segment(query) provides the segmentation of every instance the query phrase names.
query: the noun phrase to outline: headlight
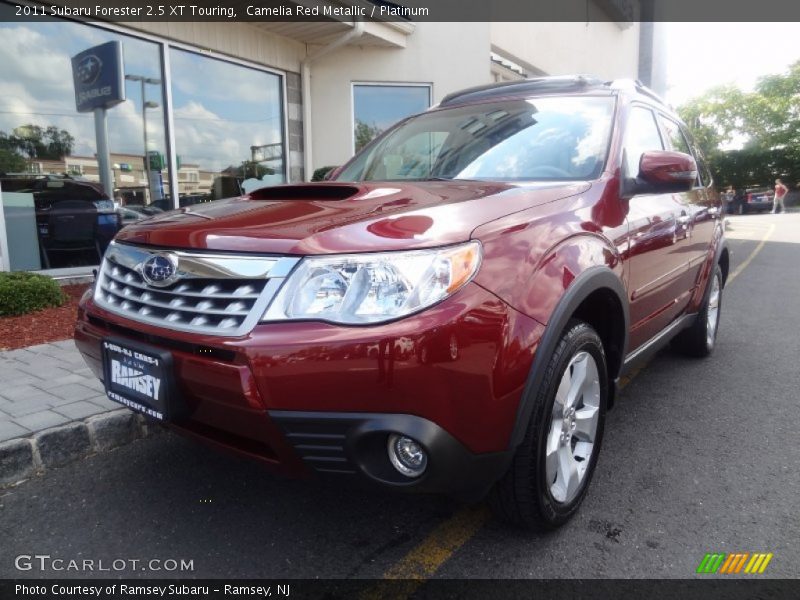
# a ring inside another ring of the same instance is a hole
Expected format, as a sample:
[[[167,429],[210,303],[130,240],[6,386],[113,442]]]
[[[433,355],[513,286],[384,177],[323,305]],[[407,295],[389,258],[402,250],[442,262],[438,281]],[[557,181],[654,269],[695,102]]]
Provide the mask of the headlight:
[[[292,320],[322,320],[345,324],[362,324],[383,322],[412,314],[436,303],[463,287],[477,272],[481,259],[481,245],[476,241],[456,246],[427,250],[311,257],[303,259],[285,282],[262,318],[267,321]]]

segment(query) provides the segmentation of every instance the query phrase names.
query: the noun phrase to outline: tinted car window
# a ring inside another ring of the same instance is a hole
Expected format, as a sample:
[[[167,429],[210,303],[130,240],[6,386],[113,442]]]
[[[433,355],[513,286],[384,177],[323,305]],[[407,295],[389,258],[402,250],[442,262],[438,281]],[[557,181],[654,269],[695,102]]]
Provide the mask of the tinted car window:
[[[338,181],[451,179],[522,180],[563,180],[590,179],[598,176],[605,164],[614,107],[613,97],[549,97],[480,104],[433,111],[408,119],[368,148],[337,177]]]
[[[692,155],[689,145],[679,125],[670,119],[661,117],[661,121],[671,149],[675,151],[687,154]]]
[[[652,150],[663,150],[664,146],[652,110],[636,106],[631,109],[625,136],[624,153],[624,163],[626,176],[632,178],[637,176],[639,172],[639,165],[641,156],[644,152]]]
[[[698,176],[695,186],[703,186],[709,179],[703,160],[696,147],[691,147],[686,134],[682,127],[674,121],[659,114],[659,119],[661,123],[669,144],[671,150],[684,153],[694,157],[698,168]]]
[[[685,132],[687,138],[691,146],[698,168],[698,175],[701,185],[706,186],[711,185],[712,181],[712,176],[703,153],[697,145],[690,134]]]

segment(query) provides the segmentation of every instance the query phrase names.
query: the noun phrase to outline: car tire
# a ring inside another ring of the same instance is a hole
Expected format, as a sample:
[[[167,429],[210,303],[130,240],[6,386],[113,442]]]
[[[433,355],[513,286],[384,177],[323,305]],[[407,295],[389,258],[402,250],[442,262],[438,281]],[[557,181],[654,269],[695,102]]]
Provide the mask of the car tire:
[[[498,517],[517,526],[540,531],[552,530],[566,523],[576,512],[585,496],[595,468],[602,440],[609,387],[605,355],[601,340],[595,330],[585,322],[571,319],[548,362],[544,380],[536,395],[534,407],[524,439],[516,451],[508,471],[494,486],[489,496],[489,502]]]
[[[700,358],[708,356],[713,352],[716,342],[722,303],[723,282],[721,266],[717,265],[709,282],[710,289],[702,308],[691,327],[684,330],[673,340],[672,344],[675,349],[686,355]]]

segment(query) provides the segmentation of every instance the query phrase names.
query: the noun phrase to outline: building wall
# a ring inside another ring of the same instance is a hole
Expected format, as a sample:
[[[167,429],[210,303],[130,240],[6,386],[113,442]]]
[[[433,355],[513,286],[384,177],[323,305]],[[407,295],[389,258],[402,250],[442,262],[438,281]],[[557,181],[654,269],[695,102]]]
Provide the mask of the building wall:
[[[659,22],[643,22],[640,26],[639,73],[638,78],[647,86],[660,95],[664,96],[667,90],[666,73],[666,32],[665,23]]]
[[[496,51],[540,70],[549,75],[584,73],[608,79],[621,78],[637,78],[638,69],[639,23],[621,25],[614,22],[595,22],[523,23],[499,22],[490,24],[492,46]]]
[[[405,48],[396,48],[348,46],[337,50],[313,63],[311,69],[313,160],[314,168],[330,165],[340,165],[352,156],[353,125],[352,82],[393,82],[432,83],[432,102],[437,104],[446,93],[463,88],[490,82],[490,50],[489,29],[486,23],[436,23],[420,22],[409,36]]]
[[[188,44],[200,49],[205,49],[283,70],[299,72],[300,63],[305,56],[306,47],[304,43],[268,32],[248,23],[182,22],[156,22],[127,22],[120,25],[152,35]]]

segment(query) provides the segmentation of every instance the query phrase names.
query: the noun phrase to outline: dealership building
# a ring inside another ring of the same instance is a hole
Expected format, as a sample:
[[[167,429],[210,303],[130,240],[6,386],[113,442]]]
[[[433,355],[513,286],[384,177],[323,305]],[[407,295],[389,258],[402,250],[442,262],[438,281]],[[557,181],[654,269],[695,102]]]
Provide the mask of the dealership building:
[[[343,164],[361,146],[398,120],[436,104],[450,92],[472,86],[549,74],[586,73],[609,79],[621,77],[638,78],[660,91],[658,27],[626,19],[620,7],[638,7],[638,1],[580,0],[587,10],[587,21],[557,23],[382,21],[354,22],[348,19],[323,21],[177,22],[138,21],[109,23],[60,18],[13,20],[13,6],[0,2],[0,218],[0,270],[43,270],[57,276],[91,270],[115,231],[131,219],[168,209],[235,195],[261,186],[309,180],[316,169]],[[72,57],[107,42],[118,42],[122,54],[121,81],[124,99],[105,110],[109,186],[103,186],[95,114],[77,111]],[[78,215],[66,234],[62,218],[68,209]],[[357,2],[323,2],[343,7]]]

